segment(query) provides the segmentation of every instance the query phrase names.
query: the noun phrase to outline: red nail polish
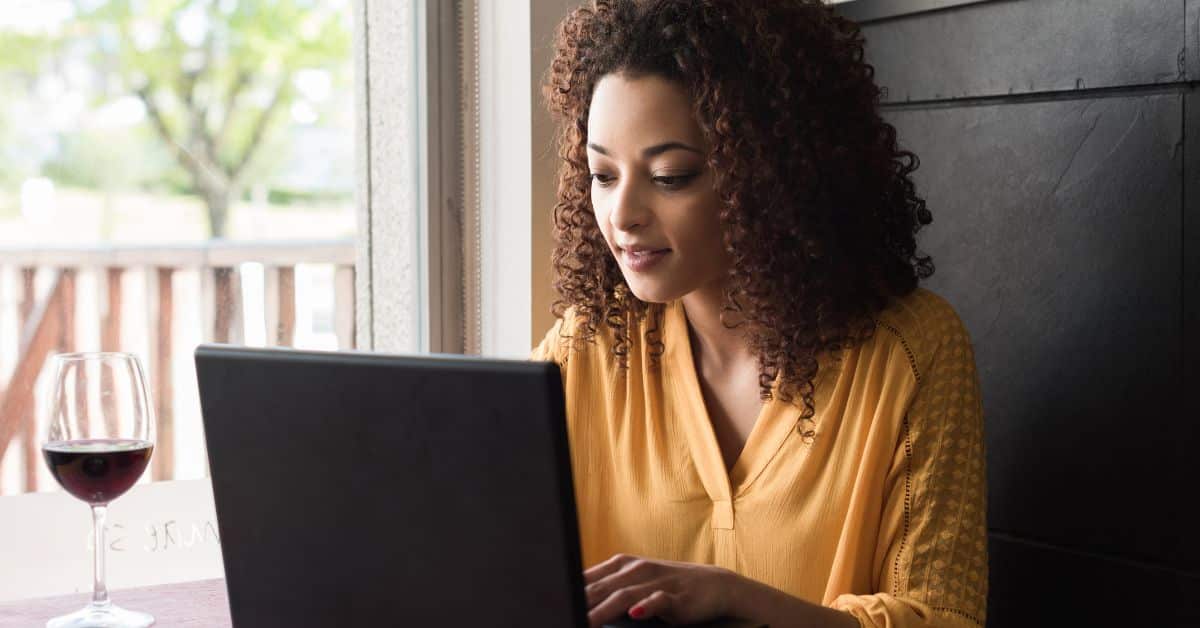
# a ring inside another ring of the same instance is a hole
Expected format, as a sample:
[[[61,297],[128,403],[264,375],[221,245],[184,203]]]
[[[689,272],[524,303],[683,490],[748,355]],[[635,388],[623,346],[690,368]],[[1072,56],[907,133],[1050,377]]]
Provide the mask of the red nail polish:
[[[645,612],[643,608],[639,606],[636,606],[630,609],[629,614],[632,618],[636,619],[640,619],[644,616]]]

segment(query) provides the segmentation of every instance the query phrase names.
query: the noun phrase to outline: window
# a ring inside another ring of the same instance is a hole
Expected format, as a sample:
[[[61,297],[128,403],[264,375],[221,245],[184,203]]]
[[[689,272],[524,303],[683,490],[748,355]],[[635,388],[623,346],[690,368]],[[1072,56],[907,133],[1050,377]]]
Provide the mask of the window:
[[[147,481],[205,477],[207,471],[192,357],[195,345],[211,341],[331,349],[355,346],[355,117],[352,4],[349,0],[175,0],[169,1],[91,0],[84,2],[19,2],[0,13],[0,170],[0,391],[0,495],[57,488],[38,454],[47,356],[61,350],[120,350],[141,356],[158,413],[159,441]]]
[[[481,232],[479,171],[495,163],[478,157],[480,109],[496,112],[512,97],[522,98],[528,116],[529,94],[497,89],[485,100],[479,94],[480,38],[499,49],[502,23],[493,17],[509,9],[509,0],[435,2],[423,0],[13,0],[0,14],[0,177],[0,405],[29,405],[0,416],[0,511],[6,523],[0,553],[38,566],[37,572],[0,573],[0,601],[87,589],[89,558],[83,542],[90,523],[78,503],[20,492],[58,490],[38,459],[38,430],[28,432],[27,416],[39,421],[41,360],[27,359],[36,336],[45,355],[68,346],[84,350],[114,347],[142,355],[161,410],[157,460],[166,438],[175,446],[171,460],[146,479],[202,478],[206,473],[191,352],[204,341],[390,351],[478,351],[506,335],[503,326],[482,333],[480,248],[503,246],[502,234]],[[113,588],[220,575],[220,556],[205,543],[174,555],[151,552],[150,529],[165,536],[164,518],[177,519],[183,530],[207,530],[215,520],[204,478],[139,486],[110,512],[110,528],[123,530],[125,551],[108,554]],[[241,161],[252,141],[259,143],[224,205],[209,176]],[[223,238],[215,238],[211,207],[225,207]],[[238,41],[251,47],[245,65],[234,63]],[[477,37],[476,21],[491,23],[489,38]],[[243,138],[227,146],[205,132]],[[255,127],[267,110],[275,117],[272,125]],[[262,83],[237,77],[266,70]],[[198,163],[216,154],[225,166]],[[321,44],[288,55],[307,40]],[[201,69],[221,67],[213,81]],[[528,38],[512,50],[527,55]],[[492,208],[512,199],[490,196]]]

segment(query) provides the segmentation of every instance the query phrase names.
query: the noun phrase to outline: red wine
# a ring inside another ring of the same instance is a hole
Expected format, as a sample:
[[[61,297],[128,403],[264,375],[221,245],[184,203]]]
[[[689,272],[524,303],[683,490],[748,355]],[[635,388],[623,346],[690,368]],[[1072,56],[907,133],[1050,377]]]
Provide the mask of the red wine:
[[[153,444],[149,441],[125,439],[92,439],[54,442],[43,445],[43,454],[52,474],[62,487],[75,497],[94,505],[103,505],[119,497],[135,484],[147,466],[153,450]]]

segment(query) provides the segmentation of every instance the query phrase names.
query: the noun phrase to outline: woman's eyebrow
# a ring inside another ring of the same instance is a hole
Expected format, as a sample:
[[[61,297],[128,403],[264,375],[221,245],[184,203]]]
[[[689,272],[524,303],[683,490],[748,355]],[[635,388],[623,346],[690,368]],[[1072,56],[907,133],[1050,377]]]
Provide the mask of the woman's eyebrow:
[[[673,141],[659,144],[645,148],[642,152],[643,158],[650,158],[662,154],[671,150],[684,150],[700,154],[701,150],[680,142]],[[610,155],[609,151],[605,148],[595,143],[590,142],[586,144],[588,148],[606,156]]]
[[[700,150],[683,143],[674,141],[656,145],[643,149],[642,154],[644,158],[648,158],[656,156],[672,150],[684,150],[696,153],[701,154]]]

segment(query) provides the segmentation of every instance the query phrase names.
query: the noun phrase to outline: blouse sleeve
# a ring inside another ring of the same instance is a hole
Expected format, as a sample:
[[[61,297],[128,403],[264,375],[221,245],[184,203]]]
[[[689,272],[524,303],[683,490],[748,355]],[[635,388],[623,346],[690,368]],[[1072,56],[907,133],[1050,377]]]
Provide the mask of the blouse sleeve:
[[[530,360],[537,361],[553,361],[561,367],[563,364],[563,348],[564,338],[561,334],[563,329],[563,319],[557,319],[552,327],[546,334],[543,339],[532,351],[530,356]]]
[[[988,584],[985,463],[981,399],[973,352],[968,335],[958,316],[950,310],[933,334],[939,339],[923,373],[917,373],[917,391],[901,427],[900,438],[889,473],[876,566],[877,593],[868,595],[845,594],[835,598],[832,607],[852,613],[863,626],[882,628],[982,627],[985,621]]]

